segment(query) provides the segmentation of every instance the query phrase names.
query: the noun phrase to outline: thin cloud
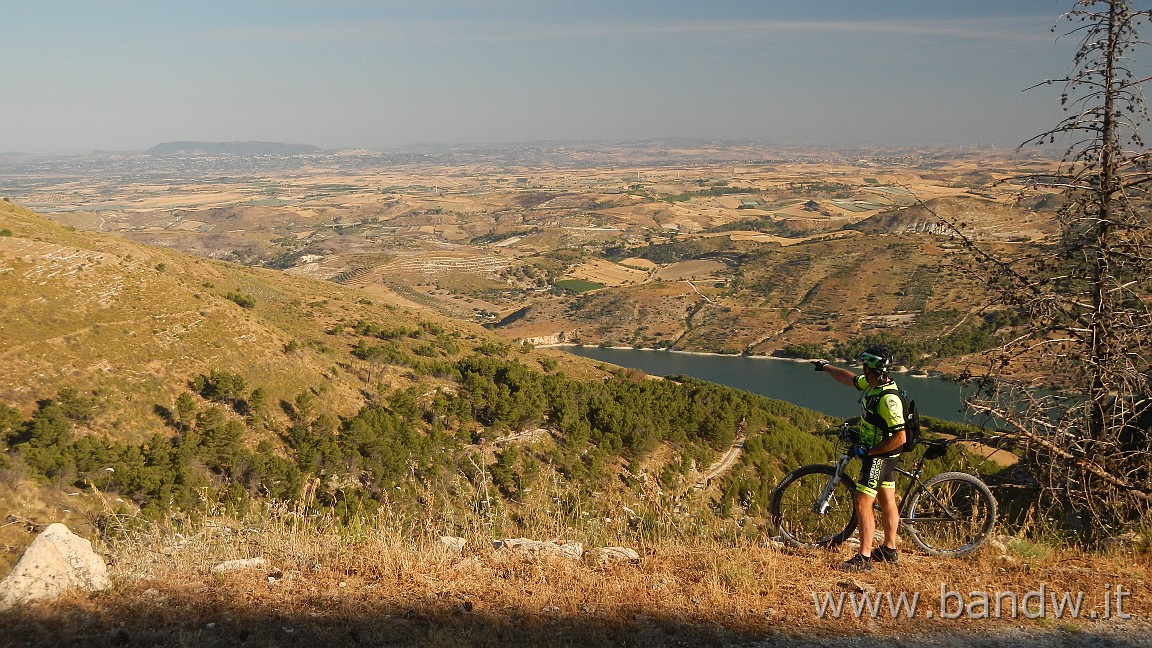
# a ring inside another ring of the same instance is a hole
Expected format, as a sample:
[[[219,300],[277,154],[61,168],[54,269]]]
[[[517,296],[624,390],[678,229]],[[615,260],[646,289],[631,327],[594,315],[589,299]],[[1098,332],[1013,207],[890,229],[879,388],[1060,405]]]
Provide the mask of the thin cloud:
[[[1028,18],[1014,19],[947,21],[806,21],[784,20],[737,20],[578,26],[567,27],[561,26],[547,30],[544,35],[553,36],[598,36],[652,34],[690,34],[711,35],[722,33],[773,34],[798,32],[840,34],[921,36],[989,40],[1017,40],[1030,37],[1036,40],[1052,40],[1050,33],[1036,34],[1037,19]]]
[[[867,21],[745,20],[587,23],[567,24],[510,21],[443,19],[419,19],[379,20],[308,25],[224,27],[212,30],[214,38],[296,42],[339,42],[352,38],[361,41],[378,41],[386,39],[402,42],[473,44],[523,42],[547,42],[670,36],[688,38],[775,36],[792,33],[844,35],[945,38],[960,40],[1012,42],[1050,42],[1055,39],[1049,30],[1051,18],[1031,17],[921,21]]]

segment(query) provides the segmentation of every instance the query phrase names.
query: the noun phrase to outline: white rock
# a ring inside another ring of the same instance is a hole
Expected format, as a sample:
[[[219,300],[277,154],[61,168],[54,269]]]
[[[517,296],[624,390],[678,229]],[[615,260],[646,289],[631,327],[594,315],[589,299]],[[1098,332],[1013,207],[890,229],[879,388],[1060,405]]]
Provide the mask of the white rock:
[[[48,526],[30,545],[13,570],[0,584],[0,609],[9,609],[23,604],[54,599],[70,590],[101,591],[111,587],[106,565],[101,557],[92,550],[91,542],[73,533],[63,524],[55,523]]]
[[[640,556],[636,550],[626,547],[605,547],[590,549],[585,555],[585,559],[590,563],[594,565],[603,567],[611,564],[623,562],[639,562]]]
[[[442,536],[439,540],[441,548],[448,554],[459,556],[462,554],[467,541],[464,537]]]
[[[582,543],[569,541],[562,543],[558,541],[538,541],[521,538],[494,541],[493,545],[497,554],[513,554],[533,558],[543,555],[554,555],[573,560],[580,560],[584,552]]]
[[[1002,534],[989,538],[989,546],[995,551],[1001,554],[1005,554],[1017,539],[1012,536]]]
[[[219,564],[213,567],[211,571],[215,574],[248,569],[262,569],[267,568],[268,564],[267,560],[261,557],[256,558],[230,560]]]

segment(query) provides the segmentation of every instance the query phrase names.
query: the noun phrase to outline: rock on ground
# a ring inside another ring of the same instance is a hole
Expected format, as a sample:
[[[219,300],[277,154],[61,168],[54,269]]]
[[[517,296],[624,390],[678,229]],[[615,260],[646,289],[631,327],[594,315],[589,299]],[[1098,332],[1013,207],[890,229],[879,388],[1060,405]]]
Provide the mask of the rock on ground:
[[[13,570],[0,584],[0,609],[8,609],[29,603],[54,599],[71,590],[101,591],[111,587],[106,565],[102,558],[93,551],[90,541],[73,533],[63,524],[55,523],[48,526],[30,545]]]
[[[590,550],[586,553],[585,558],[591,565],[603,567],[614,563],[627,562],[632,563],[639,562],[640,558],[639,554],[636,550],[626,547],[603,547]]]
[[[238,559],[226,561],[218,564],[211,569],[212,573],[219,574],[234,571],[254,569],[264,569],[268,567],[268,561],[261,557],[247,559]]]
[[[496,554],[507,553],[531,558],[543,555],[554,555],[573,560],[580,560],[584,552],[583,544],[578,542],[540,541],[521,538],[498,540],[493,543]]]

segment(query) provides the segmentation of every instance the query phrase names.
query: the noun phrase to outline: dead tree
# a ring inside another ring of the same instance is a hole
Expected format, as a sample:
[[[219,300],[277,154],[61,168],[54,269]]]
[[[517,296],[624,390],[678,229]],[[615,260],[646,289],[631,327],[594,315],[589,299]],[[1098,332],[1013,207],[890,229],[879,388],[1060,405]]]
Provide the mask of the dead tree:
[[[1060,84],[1066,117],[1054,127],[1022,144],[1067,146],[1056,173],[1018,178],[1038,189],[1060,189],[1065,200],[1058,213],[1059,237],[1026,253],[1007,253],[968,234],[963,223],[946,222],[977,262],[972,266],[985,275],[995,303],[1022,315],[1002,345],[984,356],[988,364],[973,372],[979,386],[968,405],[998,422],[1017,443],[1047,503],[1057,507],[1065,521],[1089,542],[1138,524],[1152,508],[1152,366],[1152,233],[1149,228],[1149,160],[1139,132],[1148,119],[1142,85],[1147,79],[1137,74],[1131,54],[1143,44],[1137,31],[1152,11],[1134,11],[1129,0],[1080,0],[1062,17],[1060,37],[1080,38],[1072,70],[1066,78],[1049,80],[1039,85]]]

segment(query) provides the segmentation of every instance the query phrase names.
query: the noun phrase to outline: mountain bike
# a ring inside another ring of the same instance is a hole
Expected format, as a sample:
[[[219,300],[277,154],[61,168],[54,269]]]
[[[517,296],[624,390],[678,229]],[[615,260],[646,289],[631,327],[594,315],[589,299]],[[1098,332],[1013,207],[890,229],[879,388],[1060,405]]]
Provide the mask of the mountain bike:
[[[945,456],[950,445],[958,443],[959,439],[922,439],[916,444],[926,446],[913,470],[907,470],[897,467],[896,472],[905,478],[906,484],[898,500],[900,527],[917,548],[931,556],[958,557],[974,551],[988,540],[997,518],[997,504],[988,486],[976,476],[962,472],[943,472],[925,480],[921,479],[925,462]],[[851,537],[858,523],[853,503],[856,486],[854,479],[844,472],[852,457],[847,449],[859,439],[858,432],[845,423],[838,434],[846,449],[836,463],[807,465],[790,472],[773,491],[770,504],[771,520],[784,541],[796,547],[835,547]]]

